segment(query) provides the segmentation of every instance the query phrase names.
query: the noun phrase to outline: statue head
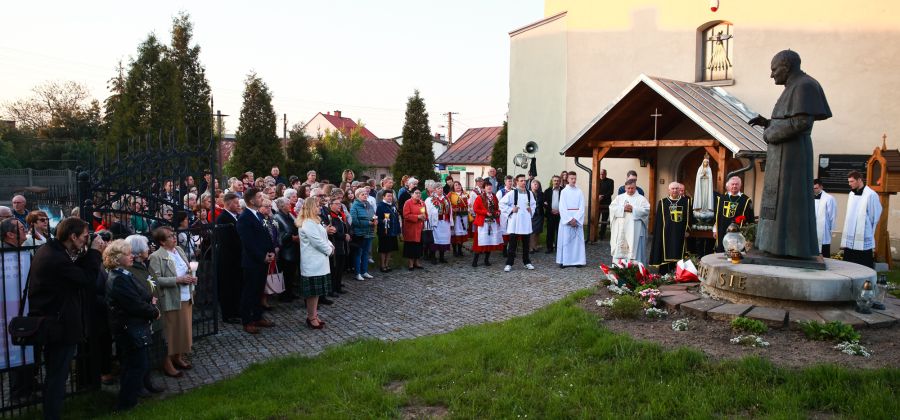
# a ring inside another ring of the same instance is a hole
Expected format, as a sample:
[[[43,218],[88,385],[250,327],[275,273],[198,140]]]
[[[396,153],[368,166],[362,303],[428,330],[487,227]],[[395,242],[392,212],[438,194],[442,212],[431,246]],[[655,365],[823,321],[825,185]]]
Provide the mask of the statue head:
[[[770,77],[774,79],[776,85],[784,85],[791,73],[800,71],[801,60],[799,54],[791,50],[783,50],[774,56],[771,63],[771,73]]]

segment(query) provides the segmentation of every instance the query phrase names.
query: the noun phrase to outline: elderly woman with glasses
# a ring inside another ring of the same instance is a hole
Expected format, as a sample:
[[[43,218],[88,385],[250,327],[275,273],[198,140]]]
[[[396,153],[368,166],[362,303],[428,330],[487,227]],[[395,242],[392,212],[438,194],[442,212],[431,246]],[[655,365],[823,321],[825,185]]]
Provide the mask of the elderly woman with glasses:
[[[165,226],[153,231],[153,238],[161,247],[151,255],[149,264],[152,275],[156,278],[159,307],[163,314],[164,324],[164,332],[168,346],[168,356],[163,359],[163,374],[180,379],[184,374],[178,369],[187,370],[192,368],[185,355],[191,351],[192,343],[192,311],[194,286],[197,280],[191,271],[188,258],[183,250],[177,246],[177,236],[172,228]]]
[[[128,410],[137,405],[139,393],[145,382],[149,368],[149,347],[152,342],[151,321],[160,317],[160,310],[155,306],[156,300],[140,281],[130,272],[133,264],[133,255],[129,243],[123,240],[116,240],[109,244],[103,252],[103,264],[109,271],[106,287],[107,303],[109,307],[109,322],[111,330],[114,335],[121,365],[120,391],[116,408],[120,410]]]

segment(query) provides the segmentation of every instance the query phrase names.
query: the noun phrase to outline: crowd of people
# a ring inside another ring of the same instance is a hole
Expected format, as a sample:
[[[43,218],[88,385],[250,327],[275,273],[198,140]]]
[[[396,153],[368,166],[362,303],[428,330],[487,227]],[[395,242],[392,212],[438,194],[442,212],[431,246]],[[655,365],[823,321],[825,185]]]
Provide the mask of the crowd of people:
[[[80,218],[77,210],[51,230],[47,212],[28,209],[25,196],[13,196],[12,208],[0,206],[0,231],[4,252],[30,258],[30,267],[18,264],[20,285],[28,290],[29,314],[51,317],[52,338],[43,348],[45,418],[59,418],[69,368],[77,350],[86,356],[88,382],[113,383],[113,360],[117,358],[121,373],[118,409],[133,408],[140,395],[163,391],[150,380],[148,346],[162,338],[167,349],[160,368],[165,375],[179,379],[191,367],[193,308],[198,288],[215,287],[222,319],[253,335],[276,325],[264,315],[275,303],[304,299],[307,328],[320,331],[327,325],[319,311],[320,305],[332,305],[347,288],[346,278],[361,282],[375,279],[370,264],[383,274],[394,270],[393,254],[401,248],[407,271],[424,270],[423,263],[443,264],[471,250],[471,267],[490,266],[492,252],[503,253],[505,273],[512,271],[519,253],[525,270],[536,269],[529,256],[543,246],[561,268],[586,265],[584,233],[586,198],[573,171],[552,176],[545,190],[538,179],[521,175],[498,178],[493,168],[469,190],[451,176],[442,182],[403,176],[396,191],[393,178],[359,181],[351,170],[344,171],[338,183],[318,179],[316,171],[284,180],[276,166],[267,177],[257,178],[249,172],[228,180],[223,191],[207,172],[198,186],[192,178],[162,181],[154,194],[111,197],[109,209]],[[672,183],[654,210],[637,185],[637,172],[631,171],[617,192],[603,169],[599,186],[602,221],[610,220],[612,259],[636,260],[661,267],[685,257],[693,206],[681,183]],[[849,174],[851,193],[841,246],[845,259],[871,266],[874,230],[881,207],[858,173]],[[713,196],[715,248],[722,251],[721,233],[730,224],[754,221],[752,200],[741,192],[741,178],[729,178],[726,192]],[[835,215],[834,201],[817,180],[814,189],[822,253],[828,256]],[[28,392],[38,371],[28,364],[12,371],[11,394]],[[648,215],[656,211],[656,233],[647,259]],[[210,248],[214,242],[219,249],[214,262]],[[545,244],[537,243],[540,234],[545,234]]]

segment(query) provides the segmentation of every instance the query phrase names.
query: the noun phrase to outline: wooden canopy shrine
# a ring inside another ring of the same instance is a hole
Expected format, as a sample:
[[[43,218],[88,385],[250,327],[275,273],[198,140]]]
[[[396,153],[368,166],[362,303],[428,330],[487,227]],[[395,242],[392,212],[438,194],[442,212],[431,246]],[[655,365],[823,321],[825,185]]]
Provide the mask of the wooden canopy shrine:
[[[591,203],[589,241],[597,241],[600,211],[597,202],[599,194],[599,176],[602,158],[636,158],[649,169],[647,199],[652,203],[657,199],[657,178],[658,155],[660,148],[689,148],[705,150],[715,174],[716,190],[723,191],[728,168],[741,167],[737,157],[764,157],[766,148],[761,129],[749,125],[747,121],[757,115],[738,100],[720,88],[716,88],[648,76],[642,74],[615,100],[576,135],[559,153],[568,157],[591,157],[592,178],[590,196]],[[649,226],[654,226],[652,212]]]

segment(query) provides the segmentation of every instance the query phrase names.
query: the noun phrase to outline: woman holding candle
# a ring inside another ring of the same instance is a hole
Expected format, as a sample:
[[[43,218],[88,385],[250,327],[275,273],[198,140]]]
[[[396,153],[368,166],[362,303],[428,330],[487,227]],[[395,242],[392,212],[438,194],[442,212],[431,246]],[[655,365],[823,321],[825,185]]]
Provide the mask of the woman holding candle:
[[[192,368],[184,356],[192,350],[192,312],[194,285],[197,279],[191,270],[196,270],[195,262],[190,263],[184,251],[178,246],[175,231],[164,225],[153,232],[153,238],[161,247],[150,256],[150,269],[157,281],[158,305],[164,320],[164,333],[168,346],[168,356],[163,361],[163,372],[168,376],[178,378],[184,375],[179,369],[188,370]]]
[[[405,202],[403,209],[403,219],[402,230],[404,245],[403,256],[408,259],[408,270],[423,269],[419,262],[422,257],[423,248],[422,243],[422,231],[427,219],[427,214],[424,204],[421,199],[418,188],[413,187],[409,192],[411,197]]]
[[[376,214],[379,218],[378,223],[378,250],[380,254],[380,272],[387,272],[391,271],[390,264],[390,257],[392,253],[399,249],[397,238],[401,231],[400,218],[394,200],[394,193],[390,190],[385,190],[382,197],[382,201],[378,204]]]

